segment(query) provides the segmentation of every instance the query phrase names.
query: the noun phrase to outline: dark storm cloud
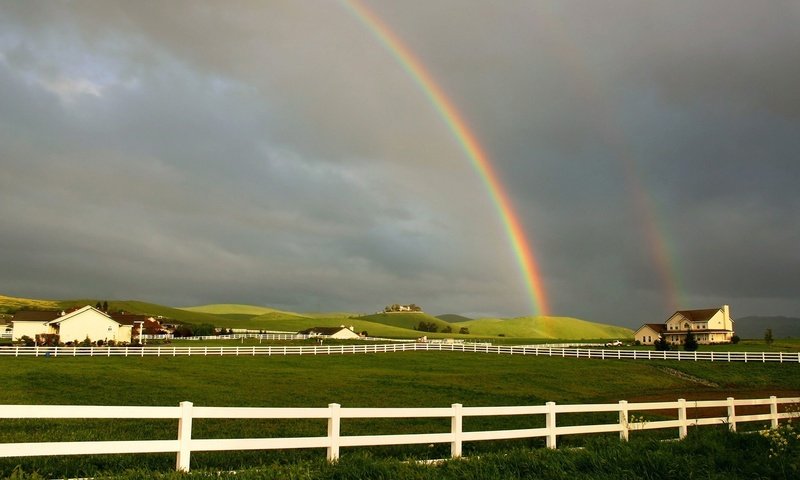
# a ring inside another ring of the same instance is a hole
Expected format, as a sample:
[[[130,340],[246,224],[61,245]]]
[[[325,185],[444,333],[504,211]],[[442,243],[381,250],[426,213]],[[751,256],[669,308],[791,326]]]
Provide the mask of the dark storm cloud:
[[[142,299],[172,304],[247,302],[295,310],[375,310],[387,303],[414,302],[435,313],[525,315],[529,304],[511,248],[484,185],[433,107],[388,51],[342,5],[298,2],[90,2],[44,3],[19,2],[0,5],[0,211],[5,227],[0,237],[0,293],[57,298],[92,296]],[[619,0],[611,2],[457,2],[368,2],[430,70],[484,145],[535,247],[554,313],[629,325],[661,319],[669,314],[663,265],[658,265],[652,231],[663,244],[685,309],[731,303],[734,314],[800,314],[796,287],[800,274],[800,196],[793,184],[800,176],[799,85],[800,11],[792,2],[644,2]]]

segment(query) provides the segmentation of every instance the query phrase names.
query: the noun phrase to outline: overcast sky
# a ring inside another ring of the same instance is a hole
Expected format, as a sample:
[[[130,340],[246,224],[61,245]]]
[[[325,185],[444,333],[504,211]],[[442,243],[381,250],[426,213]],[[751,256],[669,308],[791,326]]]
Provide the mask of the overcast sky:
[[[176,2],[7,1],[0,1],[0,294],[41,298],[137,299],[176,306],[216,303],[246,303],[296,311],[375,311],[390,303],[416,303],[432,314],[523,316],[532,312],[518,263],[484,184],[435,108],[396,59],[343,4],[330,1]],[[587,1],[370,0],[364,3],[414,52],[459,110],[487,153],[520,218],[537,259],[552,314],[628,326],[665,320],[674,310],[730,305],[734,318],[754,314],[800,316],[800,5],[795,1]]]

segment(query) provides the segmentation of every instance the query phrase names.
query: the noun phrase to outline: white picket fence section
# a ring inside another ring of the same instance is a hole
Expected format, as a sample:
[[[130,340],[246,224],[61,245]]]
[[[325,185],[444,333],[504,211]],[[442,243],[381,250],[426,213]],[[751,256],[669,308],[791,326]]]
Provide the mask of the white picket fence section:
[[[526,345],[522,346],[458,343],[399,343],[381,344],[364,343],[343,345],[283,346],[210,346],[80,347],[28,347],[18,346],[0,347],[0,356],[34,356],[59,357],[96,356],[109,357],[114,356],[133,357],[156,356],[246,356],[370,354],[400,352],[440,351],[511,355],[523,355],[594,359],[665,360],[727,362],[759,362],[800,363],[800,352],[734,352],[694,351],[616,350],[604,348],[586,348],[546,345]]]
[[[798,412],[786,406],[800,404],[800,398],[779,398],[773,396],[765,399],[735,399],[730,397],[723,400],[634,403],[585,404],[559,405],[552,401],[540,406],[472,407],[455,404],[445,408],[344,408],[334,402],[323,408],[196,407],[190,402],[181,402],[178,407],[135,406],[0,405],[0,419],[169,419],[178,421],[177,439],[167,440],[6,443],[0,444],[0,457],[57,456],[74,455],[151,453],[176,453],[176,470],[189,471],[191,452],[326,448],[328,460],[339,459],[341,447],[350,447],[450,443],[452,457],[461,457],[463,442],[536,438],[544,438],[547,448],[556,448],[558,436],[604,433],[618,433],[621,440],[628,440],[632,431],[658,429],[677,429],[678,438],[685,437],[690,426],[725,425],[733,431],[743,422],[770,422],[770,428],[778,428],[780,420],[794,417]],[[318,419],[327,421],[327,435],[319,437],[253,438],[228,439],[214,438],[192,439],[192,420],[211,419]],[[432,418],[450,418],[450,432],[415,434],[342,436],[341,431],[342,419],[379,418],[413,419]],[[464,417],[515,416],[543,415],[546,427],[509,430],[463,431]],[[617,412],[618,422],[605,424],[558,426],[558,414],[593,413]],[[637,421],[631,413],[654,410],[675,412],[674,419]],[[736,413],[736,407],[762,407],[764,413],[741,415]],[[701,416],[709,408],[726,408],[725,416]]]

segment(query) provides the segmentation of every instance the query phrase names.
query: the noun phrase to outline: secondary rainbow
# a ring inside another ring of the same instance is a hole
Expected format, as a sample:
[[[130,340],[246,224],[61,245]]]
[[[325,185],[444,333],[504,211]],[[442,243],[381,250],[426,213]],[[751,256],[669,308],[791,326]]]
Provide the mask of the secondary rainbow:
[[[543,286],[541,274],[530,240],[526,237],[525,232],[508,194],[499,180],[484,150],[462,116],[421,62],[381,19],[358,0],[344,0],[343,4],[392,54],[414,80],[445,122],[483,181],[500,216],[508,238],[515,253],[531,302],[533,314],[549,315],[549,307]]]

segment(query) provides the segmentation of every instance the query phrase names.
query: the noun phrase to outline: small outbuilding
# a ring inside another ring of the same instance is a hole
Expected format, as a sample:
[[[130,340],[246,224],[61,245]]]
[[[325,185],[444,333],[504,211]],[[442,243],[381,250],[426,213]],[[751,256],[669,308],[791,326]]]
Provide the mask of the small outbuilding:
[[[314,327],[298,332],[298,334],[312,336],[323,336],[336,339],[357,339],[361,337],[358,333],[354,332],[353,327],[346,327],[342,325],[338,327]]]

